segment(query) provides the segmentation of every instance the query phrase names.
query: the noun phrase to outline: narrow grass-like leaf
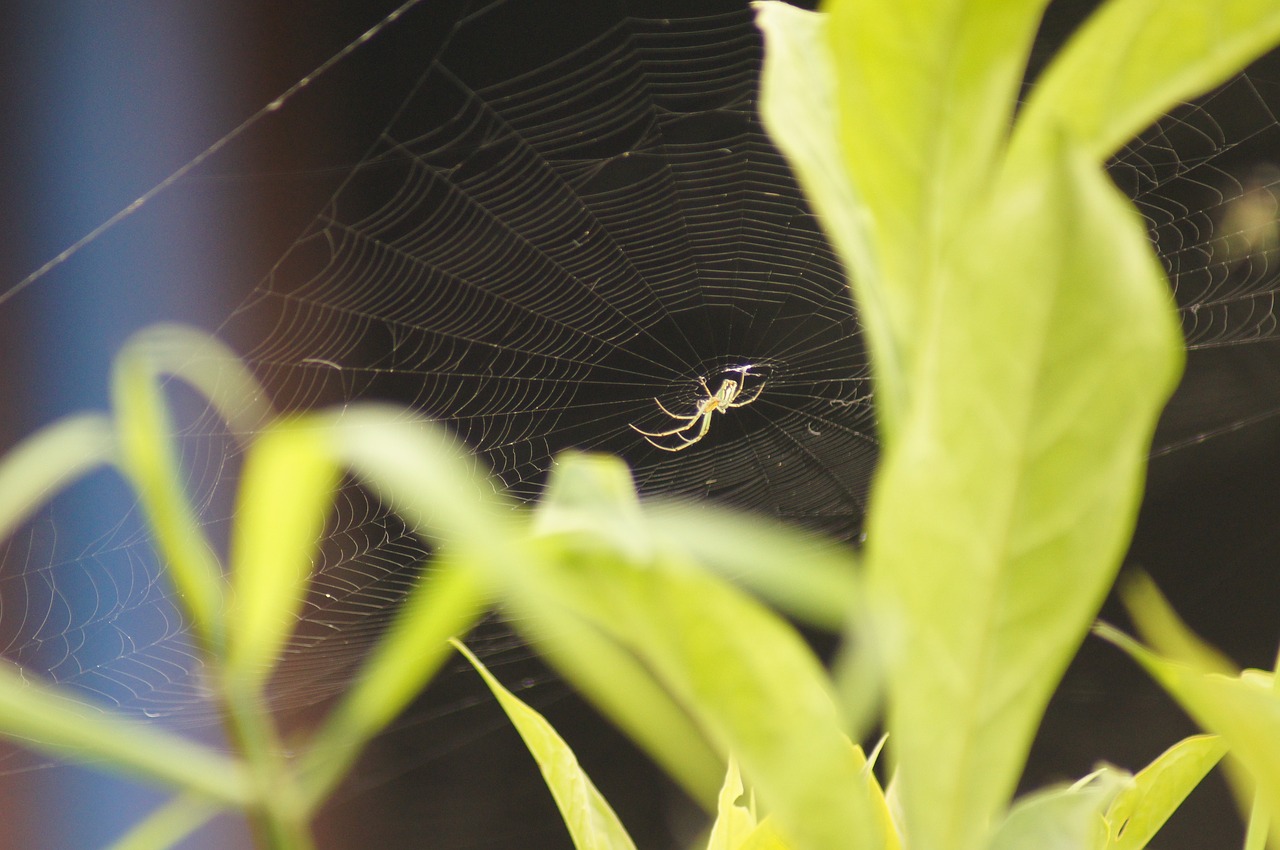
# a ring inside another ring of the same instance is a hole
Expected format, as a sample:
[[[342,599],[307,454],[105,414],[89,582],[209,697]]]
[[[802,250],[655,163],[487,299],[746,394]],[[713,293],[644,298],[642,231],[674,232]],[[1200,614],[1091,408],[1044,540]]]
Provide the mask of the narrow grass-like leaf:
[[[1215,735],[1197,735],[1185,739],[1172,746],[1134,776],[1132,781],[1112,802],[1106,813],[1109,850],[1142,850],[1201,780],[1221,759],[1228,749],[1222,739]]]
[[[1128,780],[1128,775],[1109,768],[1103,768],[1085,780],[1070,786],[1052,788],[1032,793],[1018,800],[993,836],[988,850],[1104,850],[1108,839],[1107,827],[1102,814]]]
[[[114,459],[115,443],[111,422],[107,417],[95,414],[81,414],[64,418],[33,435],[11,450],[0,463],[0,539],[7,538],[22,521],[63,487],[97,467],[110,463]]]
[[[55,688],[30,680],[17,667],[0,662],[0,734],[58,756],[198,793],[225,804],[243,805],[250,797],[248,774],[241,765],[213,751],[167,733],[96,710],[63,696]]]
[[[156,375],[177,377],[200,393],[212,406],[227,425],[230,433],[244,445],[276,416],[266,391],[243,361],[221,341],[201,329],[174,323],[159,323],[145,328],[130,338],[126,348],[142,355]]]
[[[1211,89],[1280,42],[1280,5],[1273,0],[1220,0],[1211,4],[1198,0],[1111,0],[1103,5],[1065,46],[1034,87],[1018,123],[1014,146],[1028,153],[1052,144],[1057,134],[1064,131],[1081,142],[1099,164],[1113,155],[1122,145],[1177,104]]]
[[[130,340],[114,360],[111,391],[119,443],[121,469],[135,490],[181,601],[192,618],[197,634],[207,646],[220,652],[224,637],[220,614],[223,608],[221,566],[206,538],[184,489],[180,458],[174,447],[174,432],[164,396],[157,360],[145,333]]]
[[[438,559],[414,586],[393,621],[337,707],[329,715],[308,746],[301,769],[307,806],[315,806],[325,798],[357,757],[361,748],[406,708],[410,701],[424,688],[450,654],[448,640],[455,635],[466,634],[484,612],[485,595],[476,570],[461,566],[446,558]]]
[[[188,793],[175,796],[132,826],[128,832],[104,850],[165,850],[172,847],[205,825],[223,810],[205,798]]]
[[[1187,664],[1202,671],[1234,676],[1238,667],[1219,651],[1201,640],[1184,625],[1148,574],[1141,571],[1134,571],[1124,577],[1120,585],[1121,596],[1139,633],[1169,659]]]
[[[463,644],[452,640],[453,645],[477,670],[521,736],[533,756],[554,799],[577,850],[634,850],[634,844],[617,816],[582,768],[571,749],[546,719],[505,688]]]
[[[338,473],[333,461],[329,437],[314,419],[279,421],[268,428],[252,443],[245,461],[231,542],[232,584],[235,598],[229,633],[229,671],[259,684],[273,669],[282,647],[297,620]]]
[[[1044,706],[1113,580],[1133,527],[1151,432],[1181,368],[1181,340],[1164,280],[1138,216],[1096,166],[1066,146],[1046,174],[1008,174],[992,206],[973,212],[974,228],[958,243],[950,277],[940,291],[913,382],[914,405],[898,442],[885,453],[870,512],[865,563],[874,601],[901,618],[888,667],[890,752],[896,757],[906,833],[917,846],[946,850],[979,848],[1012,793]]]

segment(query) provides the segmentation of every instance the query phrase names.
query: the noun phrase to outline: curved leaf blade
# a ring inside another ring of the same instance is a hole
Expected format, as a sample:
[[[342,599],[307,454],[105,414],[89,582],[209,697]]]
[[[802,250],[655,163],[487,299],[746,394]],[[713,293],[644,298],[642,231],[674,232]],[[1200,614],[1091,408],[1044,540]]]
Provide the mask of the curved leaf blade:
[[[1015,148],[1042,151],[1062,131],[1079,140],[1098,163],[1105,161],[1133,137],[1180,102],[1210,90],[1280,42],[1280,7],[1272,0],[1222,0],[1210,4],[1196,0],[1111,0],[1095,13],[1067,43],[1036,84],[1015,129]]]
[[[584,771],[570,748],[546,719],[504,687],[464,645],[455,640],[450,642],[479,673],[521,736],[539,768],[578,850],[634,850],[634,844],[615,813]]]

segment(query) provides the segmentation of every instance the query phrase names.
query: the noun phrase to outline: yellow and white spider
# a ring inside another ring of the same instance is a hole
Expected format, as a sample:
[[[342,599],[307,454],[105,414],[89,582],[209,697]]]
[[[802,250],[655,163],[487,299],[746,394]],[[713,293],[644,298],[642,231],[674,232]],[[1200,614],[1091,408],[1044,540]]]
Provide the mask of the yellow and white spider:
[[[745,385],[745,378],[748,373],[744,368],[741,381],[730,378],[723,380],[716,392],[711,392],[704,377],[698,379],[705,396],[697,401],[695,413],[687,415],[680,415],[670,412],[657,398],[653,399],[662,412],[671,418],[686,423],[670,430],[658,432],[646,432],[632,424],[631,428],[639,433],[653,446],[663,451],[676,452],[690,447],[705,437],[710,429],[713,415],[717,412],[724,413],[729,409],[743,407],[755,401],[764,389],[765,381],[761,383],[748,398],[741,398]],[[676,435],[681,444],[671,447],[662,445],[653,439]],[[685,434],[695,428],[699,429],[691,438]]]

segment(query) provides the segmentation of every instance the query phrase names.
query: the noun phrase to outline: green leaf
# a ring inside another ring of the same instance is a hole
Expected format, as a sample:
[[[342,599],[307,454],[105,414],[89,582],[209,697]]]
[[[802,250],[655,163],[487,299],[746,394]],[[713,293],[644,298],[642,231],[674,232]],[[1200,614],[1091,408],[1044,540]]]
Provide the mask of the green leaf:
[[[1164,279],[1136,213],[1094,164],[1068,146],[1039,175],[1007,173],[992,205],[972,210],[973,229],[957,242],[951,276],[940,289],[914,376],[911,415],[882,461],[870,511],[864,557],[873,601],[898,618],[887,660],[890,746],[898,767],[906,833],[917,846],[946,850],[978,848],[1012,793],[1044,707],[1115,576],[1133,528],[1154,421],[1177,380],[1182,361],[1181,339]]]
[[[814,626],[833,631],[845,630],[859,597],[857,556],[851,547],[760,516],[727,510],[713,505],[657,500],[645,502],[644,537],[653,544],[688,553],[704,566],[753,591],[784,612]]]
[[[773,5],[761,7],[761,24],[767,35],[762,111],[767,126],[791,161],[849,271],[875,368],[877,406],[884,438],[891,443],[911,391],[907,380],[926,319],[927,306],[937,282],[938,262],[995,179],[1026,62],[1046,0],[915,0],[909,3],[885,3],[878,0],[839,0],[826,4],[827,20]]]
[[[0,464],[0,539],[5,538],[41,504],[49,499],[60,489],[97,467],[111,462],[115,456],[115,441],[110,420],[101,415],[81,414],[62,419],[25,440],[8,453]]]
[[[244,766],[214,751],[149,727],[97,710],[64,695],[54,688],[29,679],[18,667],[0,661],[0,734],[54,755],[195,792],[226,805],[246,805],[250,798],[250,782]]]
[[[1071,786],[1052,788],[1032,793],[1018,800],[993,836],[988,850],[1104,850],[1108,835],[1103,812],[1120,791],[1129,778],[1127,774],[1108,768],[1103,768]]]
[[[252,443],[245,461],[231,541],[232,586],[235,595],[229,630],[229,672],[240,675],[257,688],[273,668],[301,609],[338,473],[331,455],[328,435],[314,419],[276,421]]]
[[[546,659],[664,767],[692,798],[713,811],[723,772],[721,757],[695,722],[644,661],[605,630],[597,629],[592,617],[583,617],[579,609],[592,603],[583,596],[571,565],[577,562],[590,563],[592,571],[626,573],[637,563],[648,563],[656,551],[624,463],[614,457],[569,452],[558,457],[544,495],[535,512],[541,566],[504,585],[505,603],[515,613],[524,633]],[[557,569],[552,564],[569,564],[568,570]]]
[[[1237,773],[1231,774],[1239,797],[1246,805],[1253,792],[1254,782],[1261,800],[1269,811],[1280,811],[1280,696],[1269,685],[1246,676],[1231,677],[1216,673],[1207,673],[1161,657],[1109,627],[1101,627],[1098,633],[1122,648],[1171,694],[1202,728],[1220,735],[1228,746],[1229,757],[1242,765],[1248,777],[1247,781]]]
[[[171,579],[195,627],[196,634],[206,646],[220,653],[226,636],[220,618],[222,610],[222,568],[203,532],[185,491],[180,458],[174,444],[174,432],[163,391],[162,375],[178,371],[200,352],[185,349],[186,343],[216,345],[200,334],[181,329],[171,336],[169,325],[145,330],[131,337],[113,362],[111,393],[119,445],[121,470],[134,487]],[[227,363],[236,361],[228,352]]]
[[[1210,735],[1199,735],[1187,738],[1172,746],[1134,776],[1132,781],[1112,802],[1106,813],[1109,838],[1107,846],[1110,850],[1142,850],[1201,780],[1221,759],[1227,748],[1221,737]]]
[[[430,541],[489,555],[482,559],[491,568],[515,571],[515,564],[504,564],[513,539],[524,533],[513,504],[501,495],[497,486],[485,473],[474,454],[440,426],[395,406],[371,403],[348,406],[339,412],[325,414],[335,457],[385,499],[404,518]]]
[[[1052,144],[1055,136],[1062,131],[1079,140],[1099,164],[1114,154],[1122,145],[1177,104],[1199,95],[1225,80],[1280,42],[1280,6],[1272,0],[1223,0],[1209,4],[1199,0],[1111,0],[1103,5],[1065,46],[1034,87],[1017,126],[1014,145],[1028,153]]]
[[[744,795],[745,790],[736,759],[730,756],[723,785],[717,799],[717,813],[708,839],[707,850],[737,850],[757,828],[757,821],[753,808],[738,802]]]
[[[791,850],[791,846],[777,830],[776,825],[772,818],[765,818],[738,848],[738,850]]]
[[[465,646],[456,641],[451,642],[480,674],[521,736],[538,765],[555,801],[576,848],[580,850],[607,850],[611,848],[634,848],[634,844],[614,812],[583,770],[572,751],[546,719],[505,688]]]
[[[104,850],[168,850],[212,820],[222,810],[205,799],[188,793],[175,796],[130,828],[126,833]]]
[[[647,671],[652,683],[649,696],[657,701],[662,695],[689,719],[676,732],[700,734],[715,752],[735,754],[764,805],[776,814],[796,848],[879,847],[876,824],[866,800],[862,766],[846,740],[824,669],[803,640],[785,621],[733,586],[696,568],[676,553],[659,552],[650,560],[630,561],[625,543],[611,550],[608,537],[585,532],[558,535],[547,542],[559,546],[560,558],[539,564],[535,575],[541,595],[512,596],[513,621],[541,650],[549,635],[563,634],[567,623],[575,624],[574,640],[559,642],[548,658],[576,685],[581,671],[597,659],[589,656],[576,665],[563,663],[586,647],[613,647],[617,658],[635,658],[631,672]],[[599,691],[611,689],[615,701],[601,706],[607,711],[632,697],[629,680],[615,683],[609,675],[591,680],[588,695],[600,702]],[[657,759],[666,759],[671,752],[651,749]]]
[[[874,223],[846,167],[840,142],[835,63],[826,39],[827,17],[777,0],[756,0],[757,23],[765,35],[765,57],[760,86],[760,112],[771,138],[784,154],[844,265],[859,306],[859,321],[875,356],[878,413],[883,423],[894,420],[899,402],[888,388],[901,392],[905,385],[905,370],[894,327],[877,254]]]
[[[1244,810],[1254,809],[1250,823],[1265,824],[1269,812],[1280,812],[1280,692],[1274,672],[1246,670],[1236,676],[1222,673],[1217,653],[1204,651],[1198,639],[1185,627],[1152,584],[1139,582],[1126,586],[1124,600],[1139,624],[1155,623],[1159,627],[1142,635],[1165,655],[1161,656],[1108,625],[1099,624],[1094,631],[1126,652],[1163,686],[1203,730],[1220,735],[1228,748],[1228,775]]]
[[[330,713],[306,749],[301,772],[308,806],[313,808],[327,796],[355,760],[364,745],[399,715],[432,678],[449,655],[449,638],[469,631],[484,611],[484,592],[476,571],[444,558],[438,559],[416,582],[390,626],[373,650],[337,707]]]

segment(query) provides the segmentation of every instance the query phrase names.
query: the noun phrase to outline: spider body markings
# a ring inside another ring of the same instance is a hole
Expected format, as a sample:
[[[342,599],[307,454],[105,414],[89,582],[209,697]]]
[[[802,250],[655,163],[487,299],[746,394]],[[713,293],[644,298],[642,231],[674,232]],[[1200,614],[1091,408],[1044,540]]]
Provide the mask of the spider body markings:
[[[697,401],[695,412],[687,415],[672,413],[657,398],[653,399],[660,410],[670,418],[685,423],[669,430],[657,432],[647,432],[632,424],[631,428],[643,436],[648,443],[663,451],[676,452],[688,448],[703,439],[710,430],[713,415],[717,412],[724,413],[730,409],[742,407],[752,403],[759,397],[766,384],[763,380],[749,397],[743,398],[747,371],[743,368],[741,381],[730,378],[724,379],[717,390],[712,394],[705,378],[699,377],[698,381],[705,395]],[[680,443],[674,446],[664,446],[653,438],[676,436]],[[696,428],[697,432],[691,437],[686,434]]]

